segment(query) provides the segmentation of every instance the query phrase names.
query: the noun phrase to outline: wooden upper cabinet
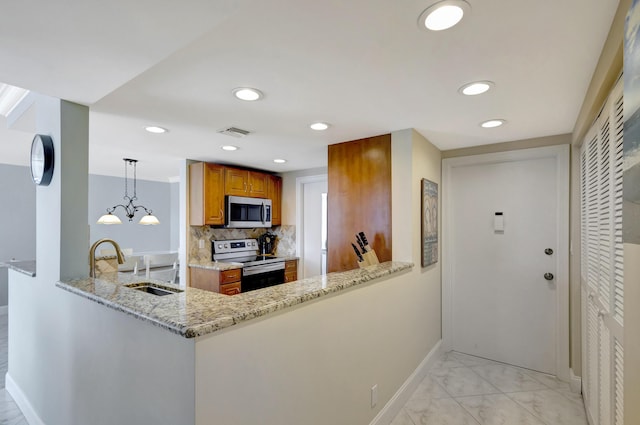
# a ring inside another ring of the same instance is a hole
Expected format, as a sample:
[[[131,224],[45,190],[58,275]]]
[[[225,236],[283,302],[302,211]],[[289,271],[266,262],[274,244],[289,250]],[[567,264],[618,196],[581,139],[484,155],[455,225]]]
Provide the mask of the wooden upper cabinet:
[[[358,268],[357,260],[350,243],[355,243],[355,234],[362,231],[366,234],[370,246],[375,250],[380,262],[390,261],[392,257],[391,210],[391,134],[332,145],[328,146],[328,272],[343,271]]]
[[[282,195],[282,178],[278,176],[273,175],[269,175],[268,177],[267,195],[266,197],[272,200],[272,225],[281,225],[282,217],[281,211]]]
[[[223,225],[225,221],[224,212],[224,167],[216,164],[206,163],[195,163],[189,165],[190,204],[189,225]]]
[[[226,195],[241,196],[248,196],[248,190],[249,186],[248,177],[248,171],[234,168],[225,167],[224,191]]]
[[[264,173],[233,168],[225,167],[225,191],[226,195],[243,196],[248,197],[263,198],[267,198],[267,190],[269,174]]]
[[[270,175],[265,173],[252,171],[248,171],[248,184],[249,188],[247,196],[252,197],[263,198],[267,198],[267,193],[268,183]]]
[[[272,199],[272,225],[281,225],[282,178],[271,174],[234,168],[212,163],[200,163],[189,164],[189,225],[197,226],[208,225],[225,225],[225,195]]]

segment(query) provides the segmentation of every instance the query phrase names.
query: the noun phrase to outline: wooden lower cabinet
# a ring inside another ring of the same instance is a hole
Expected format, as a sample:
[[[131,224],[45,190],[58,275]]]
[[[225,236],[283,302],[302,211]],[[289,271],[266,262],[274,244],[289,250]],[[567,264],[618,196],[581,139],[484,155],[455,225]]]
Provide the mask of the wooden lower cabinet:
[[[289,260],[285,261],[285,283],[288,283],[294,281],[298,279],[297,274],[297,265],[298,261],[299,260],[295,259],[293,260]]]
[[[241,291],[241,282],[237,282],[225,284],[221,284],[220,287],[219,293],[221,294],[228,295],[235,295],[240,293]]]
[[[241,292],[241,269],[235,269],[222,271],[207,269],[192,267],[190,267],[190,286],[196,288],[216,292],[227,295],[234,295]]]

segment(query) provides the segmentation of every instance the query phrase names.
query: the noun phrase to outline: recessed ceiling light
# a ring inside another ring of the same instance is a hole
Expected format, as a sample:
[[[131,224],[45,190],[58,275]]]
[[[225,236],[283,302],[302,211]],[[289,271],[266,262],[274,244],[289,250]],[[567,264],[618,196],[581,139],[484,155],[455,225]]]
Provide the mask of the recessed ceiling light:
[[[465,95],[469,95],[469,96],[481,94],[486,92],[493,87],[494,83],[490,81],[479,81],[466,84],[459,89],[459,92]]]
[[[284,159],[274,159],[273,162],[275,163],[282,164],[288,162]]]
[[[493,128],[501,126],[507,122],[503,119],[492,119],[483,122],[479,125],[484,128]]]
[[[317,131],[322,131],[327,130],[330,126],[330,124],[323,122],[316,122],[311,124],[310,123],[310,128]]]
[[[260,99],[264,96],[261,91],[254,88],[244,87],[239,87],[232,90],[232,92],[236,98],[246,101],[255,101]]]
[[[145,130],[151,133],[157,134],[161,134],[167,132],[167,129],[161,127],[155,126],[148,126],[144,128],[146,129]]]
[[[231,145],[223,145],[225,146],[221,146],[221,150],[222,149],[226,151],[234,151],[238,150],[238,147]]]
[[[467,13],[471,10],[469,3],[463,0],[443,0],[432,5],[421,13],[418,22],[420,28],[435,31],[441,31],[452,27],[461,21],[465,13]]]

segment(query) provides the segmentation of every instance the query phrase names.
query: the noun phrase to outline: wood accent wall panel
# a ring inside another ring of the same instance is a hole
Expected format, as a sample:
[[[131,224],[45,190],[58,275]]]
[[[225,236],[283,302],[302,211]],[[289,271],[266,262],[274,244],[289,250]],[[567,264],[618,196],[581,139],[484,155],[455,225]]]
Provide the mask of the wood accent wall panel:
[[[355,254],[351,246],[357,232],[364,231],[372,247],[376,252],[380,262],[390,261],[392,257],[391,187],[391,134],[373,137],[328,146],[328,272],[343,271],[354,269],[358,267]]]

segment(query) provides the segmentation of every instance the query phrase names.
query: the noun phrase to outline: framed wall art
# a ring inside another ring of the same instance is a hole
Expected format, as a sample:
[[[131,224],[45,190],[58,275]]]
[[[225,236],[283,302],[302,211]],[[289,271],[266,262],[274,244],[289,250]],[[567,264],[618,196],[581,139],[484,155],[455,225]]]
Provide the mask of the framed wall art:
[[[421,233],[422,247],[422,267],[426,267],[433,264],[437,263],[438,259],[438,184],[426,179],[422,179],[421,183],[422,215]]]

